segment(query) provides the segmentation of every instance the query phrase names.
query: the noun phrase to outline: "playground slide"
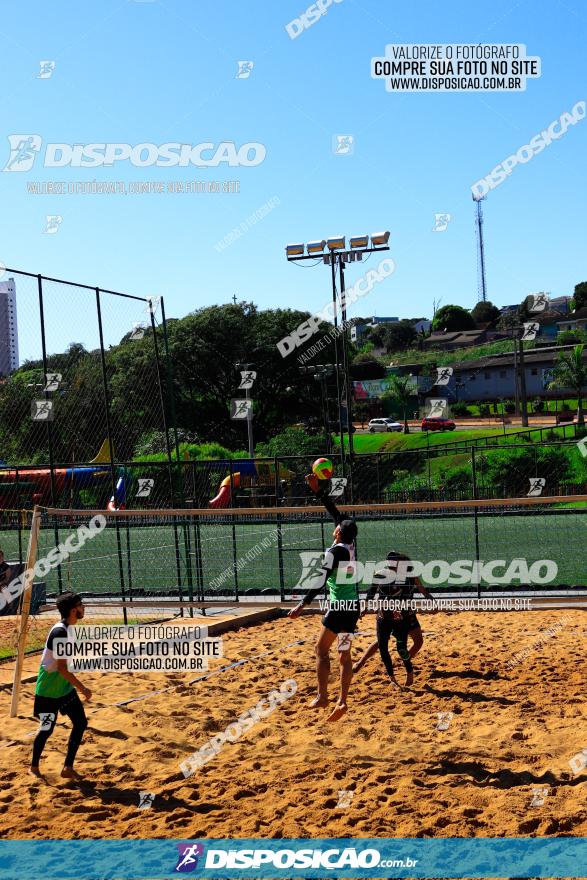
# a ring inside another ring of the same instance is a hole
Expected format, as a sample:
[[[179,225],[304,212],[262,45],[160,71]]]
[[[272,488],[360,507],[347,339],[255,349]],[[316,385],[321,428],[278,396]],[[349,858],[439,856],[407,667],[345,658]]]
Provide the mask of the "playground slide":
[[[222,480],[220,486],[218,494],[214,498],[209,501],[209,506],[213,508],[226,508],[230,506],[231,502],[231,477],[229,476]],[[232,474],[232,485],[237,489],[240,485],[240,471]]]
[[[231,498],[231,490],[230,485],[222,485],[218,494],[214,498],[209,501],[209,506],[212,508],[227,508],[230,506]]]

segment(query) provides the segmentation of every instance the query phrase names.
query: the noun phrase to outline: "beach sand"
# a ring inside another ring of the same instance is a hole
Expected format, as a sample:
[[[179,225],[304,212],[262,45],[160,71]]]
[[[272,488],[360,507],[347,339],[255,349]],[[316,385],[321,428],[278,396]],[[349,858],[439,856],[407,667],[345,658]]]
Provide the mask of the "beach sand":
[[[417,658],[414,688],[402,692],[390,685],[377,654],[352,682],[348,714],[338,724],[326,724],[326,712],[307,707],[315,692],[314,642],[321,624],[317,615],[275,621],[223,635],[224,657],[211,663],[210,670],[243,660],[243,664],[188,685],[194,674],[83,674],[83,680],[94,692],[88,708],[89,725],[76,767],[87,776],[81,784],[59,778],[70,722],[60,723],[49,742],[42,762],[46,782],[26,775],[36,723],[31,715],[34,684],[23,685],[19,717],[8,719],[9,691],[0,691],[0,833],[3,838],[42,838],[413,837],[587,836],[587,768],[574,774],[568,761],[587,747],[586,658],[587,614],[580,610],[420,615],[425,643]],[[187,779],[178,764],[286,679],[295,679],[298,691]],[[363,617],[353,651],[356,658],[372,640],[374,616]],[[332,649],[331,697],[337,694],[338,660]],[[140,791],[155,795],[150,809],[138,809]],[[25,676],[38,667],[39,656],[25,660]],[[439,729],[439,713],[450,713],[447,729]],[[119,707],[116,702],[147,695],[146,699]],[[507,662],[516,651],[520,662],[508,670]]]

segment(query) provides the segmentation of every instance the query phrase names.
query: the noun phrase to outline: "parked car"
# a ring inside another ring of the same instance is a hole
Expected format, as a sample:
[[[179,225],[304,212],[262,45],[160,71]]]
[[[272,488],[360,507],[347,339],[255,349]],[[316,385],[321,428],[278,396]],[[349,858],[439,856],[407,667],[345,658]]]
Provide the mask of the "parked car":
[[[455,422],[449,419],[435,417],[423,418],[420,426],[422,431],[450,431],[455,430],[456,426]]]
[[[368,426],[370,433],[379,432],[401,432],[403,428],[402,424],[390,418],[376,418],[370,420]]]

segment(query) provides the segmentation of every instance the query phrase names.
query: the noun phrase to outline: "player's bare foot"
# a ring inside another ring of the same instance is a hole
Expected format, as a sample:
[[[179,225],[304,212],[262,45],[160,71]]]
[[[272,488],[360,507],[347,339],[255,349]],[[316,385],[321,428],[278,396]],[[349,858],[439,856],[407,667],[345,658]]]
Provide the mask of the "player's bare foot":
[[[406,678],[405,686],[408,687],[412,686],[414,681],[414,675],[413,671],[407,673]]]
[[[33,776],[40,779],[44,779],[44,777],[40,770],[38,766],[30,766],[28,770],[28,773]]]
[[[342,703],[339,701],[333,710],[327,718],[327,722],[335,722],[341,719],[347,711],[347,707],[346,703]]]
[[[390,682],[396,687],[400,690],[402,690],[403,689],[401,684],[394,678],[390,678]]]
[[[77,772],[77,771],[70,767],[64,767],[61,772],[61,777],[68,779],[81,780],[83,779],[82,775]]]
[[[318,695],[309,705],[310,708],[324,708],[328,706],[328,697]]]

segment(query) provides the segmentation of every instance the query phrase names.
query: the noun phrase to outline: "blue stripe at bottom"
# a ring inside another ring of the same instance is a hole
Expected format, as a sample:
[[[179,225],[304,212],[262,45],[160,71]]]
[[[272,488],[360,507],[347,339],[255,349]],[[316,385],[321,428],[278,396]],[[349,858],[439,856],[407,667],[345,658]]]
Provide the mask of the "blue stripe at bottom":
[[[587,838],[434,839],[357,838],[329,839],[235,839],[164,840],[104,840],[0,841],[0,880],[90,880],[156,880],[173,877],[216,878],[325,878],[502,878],[506,877],[587,878]]]

